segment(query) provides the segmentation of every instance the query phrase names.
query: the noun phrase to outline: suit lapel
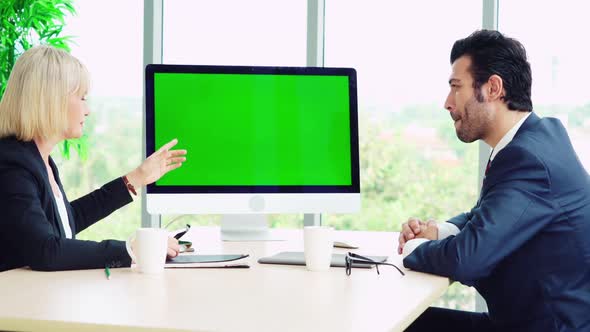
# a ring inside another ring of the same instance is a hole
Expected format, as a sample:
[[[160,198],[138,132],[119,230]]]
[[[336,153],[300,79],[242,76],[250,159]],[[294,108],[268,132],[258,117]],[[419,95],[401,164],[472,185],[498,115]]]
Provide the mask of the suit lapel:
[[[72,239],[75,239],[76,230],[73,216],[70,204],[69,204],[59,176],[59,172],[56,165],[51,157],[49,157],[49,163],[54,175],[54,177],[57,183],[62,196],[68,217],[68,222],[70,226],[70,229],[72,233]],[[60,225],[63,231],[65,235],[65,232],[63,229],[63,223],[60,219]],[[62,218],[58,214],[58,217]]]
[[[54,195],[49,182],[49,176],[47,172],[47,169],[38,149],[34,141],[26,142],[25,143],[27,147],[32,153],[34,157],[35,162],[40,174],[42,175],[46,197],[51,201],[53,209],[53,219],[49,220],[59,232],[61,237],[65,237],[65,231],[59,214]],[[51,157],[50,159],[50,165],[53,167]]]
[[[518,130],[515,135],[511,142],[505,147],[507,147],[520,135],[525,132],[532,129],[540,120],[541,118],[533,112],[531,113]],[[481,190],[476,206],[479,206],[482,198],[487,191],[486,180],[487,176],[484,177]]]

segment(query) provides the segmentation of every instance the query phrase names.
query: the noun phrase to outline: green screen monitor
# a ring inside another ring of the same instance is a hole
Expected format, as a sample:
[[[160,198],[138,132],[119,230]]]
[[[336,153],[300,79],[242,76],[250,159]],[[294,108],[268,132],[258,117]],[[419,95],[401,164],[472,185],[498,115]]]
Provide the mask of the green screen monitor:
[[[156,214],[177,213],[203,214],[220,213],[224,214],[313,213],[331,212],[338,213],[358,212],[360,204],[356,71],[350,68],[270,67],[168,65],[148,65],[146,69],[146,156],[175,137],[179,143],[175,148],[188,150],[187,160],[182,167],[167,174],[155,183],[147,186],[147,211]]]

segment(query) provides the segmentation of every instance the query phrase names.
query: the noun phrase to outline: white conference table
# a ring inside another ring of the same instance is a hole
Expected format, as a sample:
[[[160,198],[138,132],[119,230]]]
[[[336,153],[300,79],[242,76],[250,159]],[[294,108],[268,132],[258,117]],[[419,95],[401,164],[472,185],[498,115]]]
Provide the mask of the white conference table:
[[[258,258],[284,251],[303,251],[302,230],[272,230],[277,235],[287,237],[289,241],[253,242],[222,242],[218,227],[193,227],[185,237],[193,241],[197,253],[246,253],[251,255],[250,269],[166,269],[162,275],[154,276],[141,274],[130,268],[111,269],[111,279],[107,281],[103,269],[59,272],[38,272],[27,269],[17,269],[0,273],[0,330],[31,331],[142,331],[147,330],[180,331],[401,331],[442,295],[449,285],[449,279],[408,270],[402,267],[401,258],[396,251],[397,233],[341,231],[336,232],[336,240],[351,242],[360,246],[356,253],[368,255],[386,255],[407,274],[403,277],[392,267],[382,265],[379,276],[374,269],[354,269],[349,277],[343,268],[333,268],[324,272],[310,272],[303,266],[257,264]],[[335,253],[345,253],[350,250],[335,248]]]

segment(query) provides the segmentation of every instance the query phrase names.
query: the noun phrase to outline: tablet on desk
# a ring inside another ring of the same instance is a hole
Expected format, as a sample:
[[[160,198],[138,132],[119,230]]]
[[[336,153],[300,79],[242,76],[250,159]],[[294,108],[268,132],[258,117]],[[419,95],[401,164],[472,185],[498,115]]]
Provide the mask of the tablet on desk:
[[[202,263],[225,262],[234,261],[248,257],[250,255],[244,254],[230,254],[232,255],[224,254],[220,254],[218,255],[180,255],[176,257],[172,258],[168,258],[166,263]]]
[[[207,267],[249,267],[248,260],[249,254],[220,254],[218,255],[180,255],[176,257],[167,259],[165,266],[167,268],[171,268],[194,267],[192,268]]]
[[[305,258],[303,252],[281,252],[272,256],[260,258],[257,263],[266,264],[272,264],[295,265],[305,265]],[[345,254],[333,254],[332,256],[331,267],[345,267]],[[385,262],[388,257],[386,256],[365,256],[377,262]],[[375,265],[371,264],[353,263],[352,267],[359,268],[369,268]]]

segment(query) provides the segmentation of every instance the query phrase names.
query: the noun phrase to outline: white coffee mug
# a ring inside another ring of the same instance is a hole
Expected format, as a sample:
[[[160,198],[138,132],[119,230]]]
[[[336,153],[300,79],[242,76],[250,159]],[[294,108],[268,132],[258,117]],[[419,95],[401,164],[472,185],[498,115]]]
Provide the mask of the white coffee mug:
[[[163,272],[167,254],[168,244],[168,232],[162,229],[154,228],[140,228],[136,230],[135,236],[131,236],[126,243],[127,252],[133,260],[137,264],[137,268],[140,272],[148,274],[157,274]],[[131,249],[130,245],[134,238],[134,250]]]
[[[333,233],[334,231],[332,227],[320,226],[306,226],[304,229],[304,253],[306,266],[309,271],[325,271],[329,269],[331,264],[333,247]]]

